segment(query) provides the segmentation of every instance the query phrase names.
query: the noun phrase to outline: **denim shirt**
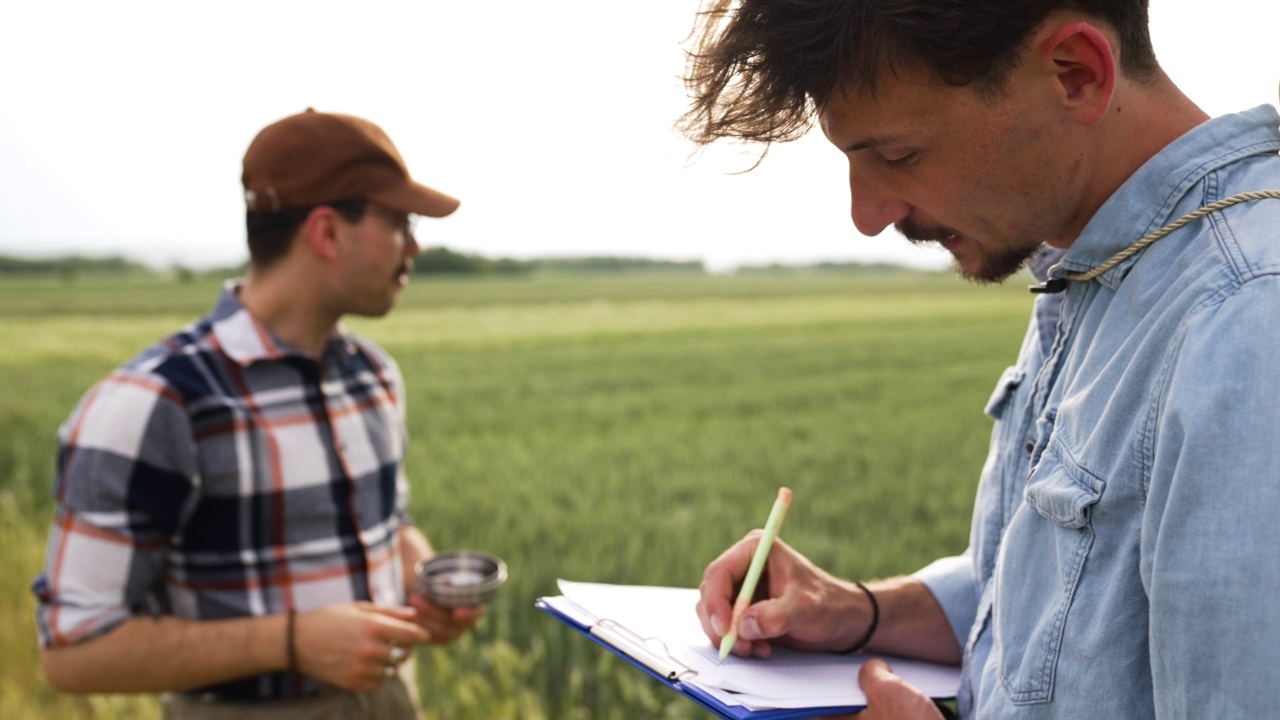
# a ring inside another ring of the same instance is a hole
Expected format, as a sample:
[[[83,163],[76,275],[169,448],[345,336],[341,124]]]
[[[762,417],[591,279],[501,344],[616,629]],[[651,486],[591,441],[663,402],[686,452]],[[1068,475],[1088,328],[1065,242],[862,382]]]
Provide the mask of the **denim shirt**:
[[[1064,294],[1039,298],[1017,365],[1004,373],[986,411],[996,422],[975,505],[970,549],[962,556],[939,561],[916,574],[938,598],[965,652],[960,711],[966,718],[1272,718],[1280,707],[1280,340],[1280,199],[1262,199],[1225,208],[1183,226],[1089,282],[1070,282]],[[1050,274],[1053,278],[1094,268],[1149,233],[1203,206],[1245,191],[1280,190],[1280,115],[1269,105],[1204,122],[1153,157],[1108,199]]]

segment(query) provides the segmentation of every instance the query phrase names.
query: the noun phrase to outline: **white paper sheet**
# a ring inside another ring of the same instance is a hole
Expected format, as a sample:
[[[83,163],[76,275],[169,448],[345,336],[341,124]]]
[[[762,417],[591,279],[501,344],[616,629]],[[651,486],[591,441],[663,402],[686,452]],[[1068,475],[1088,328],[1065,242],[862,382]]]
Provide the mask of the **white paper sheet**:
[[[697,675],[680,678],[686,684],[695,685],[728,704],[740,704],[754,709],[865,705],[865,698],[857,682],[858,670],[869,656],[806,652],[775,646],[769,659],[746,659],[732,656],[720,662],[717,650],[704,633],[696,614],[697,589],[588,583],[559,580],[559,589],[570,603],[556,602],[556,607],[588,627],[604,618],[622,625],[694,671]],[[959,687],[959,668],[903,659],[885,657],[896,674],[934,698],[954,697]]]

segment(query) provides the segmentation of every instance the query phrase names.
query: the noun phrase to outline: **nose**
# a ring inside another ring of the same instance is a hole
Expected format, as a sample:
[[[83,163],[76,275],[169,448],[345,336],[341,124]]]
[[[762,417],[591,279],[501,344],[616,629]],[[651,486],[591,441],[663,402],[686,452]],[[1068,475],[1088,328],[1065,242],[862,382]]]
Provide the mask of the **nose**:
[[[405,235],[404,252],[407,257],[415,257],[421,253],[421,247],[414,233],[410,229]]]
[[[911,211],[911,206],[893,193],[891,188],[882,181],[874,178],[862,177],[851,170],[849,180],[851,199],[851,215],[854,225],[861,234],[874,237],[888,227],[908,217]]]

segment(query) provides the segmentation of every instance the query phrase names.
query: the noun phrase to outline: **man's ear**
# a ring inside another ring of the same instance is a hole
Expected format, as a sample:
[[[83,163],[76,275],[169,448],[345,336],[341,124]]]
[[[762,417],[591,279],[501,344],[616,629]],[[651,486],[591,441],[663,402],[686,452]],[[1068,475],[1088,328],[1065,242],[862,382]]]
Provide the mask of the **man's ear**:
[[[1111,104],[1117,80],[1117,62],[1112,50],[1112,43],[1098,27],[1086,22],[1073,22],[1058,27],[1037,43],[1038,55],[1043,61],[1043,66],[1052,74],[1055,92],[1059,101],[1073,119],[1084,125],[1092,125],[1104,117]]]
[[[339,232],[337,212],[333,208],[326,206],[318,206],[309,213],[304,221],[301,229],[303,236],[302,240],[313,254],[326,259],[336,259],[339,253],[338,231]]]

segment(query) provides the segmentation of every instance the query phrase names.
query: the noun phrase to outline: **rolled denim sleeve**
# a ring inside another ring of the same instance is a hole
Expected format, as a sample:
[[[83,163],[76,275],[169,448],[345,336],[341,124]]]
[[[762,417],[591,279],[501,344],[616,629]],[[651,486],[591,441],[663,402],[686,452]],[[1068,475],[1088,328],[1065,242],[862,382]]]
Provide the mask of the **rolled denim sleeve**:
[[[964,554],[936,560],[911,576],[922,582],[935,598],[943,610],[960,647],[964,646],[977,614],[978,598],[977,584],[970,552],[966,550]]]
[[[1280,315],[1276,311],[1280,277],[1253,278],[1219,306],[1203,309],[1197,321],[1189,323],[1168,374],[1166,399],[1154,428],[1149,497],[1141,543],[1141,577],[1150,601],[1150,648],[1156,710],[1159,718],[1218,717],[1273,717],[1280,706],[1280,684],[1275,681],[1280,662],[1280,568],[1275,559],[1280,546],[1280,429]]]

